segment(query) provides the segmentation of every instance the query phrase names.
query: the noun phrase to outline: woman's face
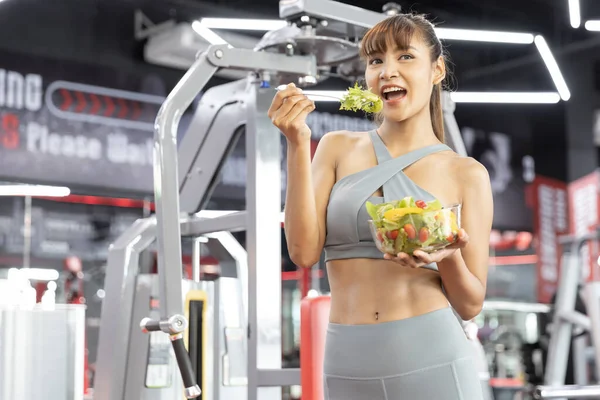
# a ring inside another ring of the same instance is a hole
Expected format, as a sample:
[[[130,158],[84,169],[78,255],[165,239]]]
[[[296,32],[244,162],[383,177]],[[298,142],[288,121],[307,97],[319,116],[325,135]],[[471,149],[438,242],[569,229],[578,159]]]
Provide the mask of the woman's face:
[[[384,54],[373,54],[368,57],[365,75],[367,85],[371,91],[377,94],[383,99],[384,106],[382,111],[384,118],[395,121],[402,121],[412,117],[427,107],[427,113],[433,85],[442,81],[445,75],[444,63],[442,58],[432,61],[429,47],[415,34],[409,47],[403,50],[390,46]]]

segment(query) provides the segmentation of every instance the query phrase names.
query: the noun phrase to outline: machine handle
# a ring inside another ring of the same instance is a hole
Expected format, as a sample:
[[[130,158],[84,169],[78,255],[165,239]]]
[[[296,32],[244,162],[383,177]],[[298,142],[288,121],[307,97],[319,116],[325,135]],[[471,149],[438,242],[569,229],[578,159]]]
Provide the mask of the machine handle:
[[[533,395],[534,399],[562,399],[566,398],[571,399],[597,399],[600,395],[600,386],[592,385],[587,386],[567,385],[565,386],[538,386],[535,390]]]
[[[184,316],[180,315],[174,315],[165,320],[155,320],[148,318],[144,318],[140,323],[140,327],[142,332],[146,333],[150,332],[161,331],[172,335],[182,333],[187,329],[188,325],[188,321]]]
[[[171,335],[171,340],[175,355],[179,368],[185,389],[185,394],[186,398],[191,399],[199,397],[201,394],[201,390],[196,381],[193,368],[181,334]]]
[[[142,331],[142,332],[146,333],[151,332],[160,331],[161,329],[160,325],[160,321],[156,320],[153,320],[149,318],[144,318],[140,323],[140,327]]]

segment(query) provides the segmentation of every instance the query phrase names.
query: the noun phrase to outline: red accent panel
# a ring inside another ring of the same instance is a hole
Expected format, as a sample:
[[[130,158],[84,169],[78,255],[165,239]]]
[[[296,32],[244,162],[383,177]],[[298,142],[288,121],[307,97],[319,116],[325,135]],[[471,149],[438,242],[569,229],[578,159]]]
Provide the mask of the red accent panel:
[[[96,205],[100,205],[127,208],[144,208],[145,205],[151,208],[150,210],[154,211],[154,203],[146,202],[139,200],[123,198],[115,198],[94,196],[78,195],[69,195],[69,196],[57,198],[58,197],[37,197],[35,198],[57,202]]]
[[[559,237],[567,233],[569,229],[568,212],[567,185],[563,182],[537,175],[532,185],[534,220],[534,231],[536,252],[538,257],[537,268],[537,298],[540,303],[549,303],[556,291],[560,272],[560,263],[562,255],[562,249],[558,242]]]
[[[320,296],[322,297],[304,298],[301,303],[301,345],[300,354],[301,374],[302,400],[324,400],[323,385],[323,365],[327,327],[329,322],[330,306],[330,296]]]
[[[600,190],[599,182],[600,174],[596,171],[568,184],[570,233],[579,236],[595,231],[600,219],[599,212],[598,201],[600,198],[598,194]],[[581,250],[581,255],[583,264],[583,279],[588,282],[600,280],[597,261],[599,252],[597,241],[590,241],[585,244]]]

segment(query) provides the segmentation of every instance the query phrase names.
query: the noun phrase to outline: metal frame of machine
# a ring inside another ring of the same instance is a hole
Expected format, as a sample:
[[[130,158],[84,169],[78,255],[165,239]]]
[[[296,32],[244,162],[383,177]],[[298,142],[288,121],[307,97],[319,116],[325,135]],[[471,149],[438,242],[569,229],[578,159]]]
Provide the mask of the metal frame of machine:
[[[589,332],[594,351],[595,367],[596,378],[600,380],[600,282],[590,282],[584,284],[582,294],[584,298],[588,316],[576,311],[575,306],[583,270],[583,266],[585,262],[580,253],[583,246],[588,242],[600,239],[600,232],[594,232],[582,236],[561,238],[561,243],[564,249],[561,265],[559,283],[554,310],[552,329],[548,351],[548,357],[544,379],[544,385],[536,388],[533,396],[537,399],[593,399],[600,398],[600,385],[588,385],[587,378],[587,359],[586,344],[575,343],[576,350],[573,355],[576,385],[565,386],[565,382],[572,337],[576,330]]]
[[[174,398],[183,396],[179,383],[183,383],[186,398],[259,400],[277,400],[281,399],[280,387],[300,384],[299,369],[281,369],[281,279],[280,222],[281,204],[280,133],[265,115],[274,94],[274,78],[279,73],[304,77],[317,76],[318,63],[314,56],[297,56],[232,48],[227,45],[213,45],[199,57],[166,99],[156,118],[154,167],[156,215],[138,221],[111,245],[109,252],[96,375],[95,396],[96,400],[157,399],[164,395]],[[221,283],[192,282],[188,288],[182,284],[182,236],[196,237],[235,230],[247,230],[245,261],[237,264],[235,284],[226,292],[229,297],[236,289],[242,298],[236,298],[239,317],[234,327],[221,323],[224,296],[218,294]],[[246,131],[247,184],[246,210],[210,219],[194,213],[203,208],[214,187],[220,167],[244,127]],[[184,291],[189,288],[203,290],[213,296],[210,340],[205,362],[207,375],[201,392],[185,349],[185,333],[188,323],[184,309]],[[280,17],[293,21],[305,17],[330,20],[328,31],[343,34],[369,27],[384,19],[385,15],[327,0],[280,2]],[[144,378],[143,362],[149,359],[148,340],[139,329],[132,329],[133,320],[141,321],[141,329],[154,337],[161,332],[169,334],[181,375],[172,367],[171,384],[155,395],[143,394]],[[180,117],[217,71],[224,68],[249,71],[248,77],[207,91],[179,148],[177,144],[177,128]],[[444,117],[449,144],[460,154],[467,155],[454,115],[454,105],[447,93],[444,97]],[[158,281],[139,269],[139,255],[157,239]],[[233,359],[229,358],[233,337],[237,337],[236,349],[246,352],[236,361],[243,362],[243,371],[232,375]],[[151,316],[150,299],[158,292],[160,311]],[[226,395],[216,387],[231,389]]]

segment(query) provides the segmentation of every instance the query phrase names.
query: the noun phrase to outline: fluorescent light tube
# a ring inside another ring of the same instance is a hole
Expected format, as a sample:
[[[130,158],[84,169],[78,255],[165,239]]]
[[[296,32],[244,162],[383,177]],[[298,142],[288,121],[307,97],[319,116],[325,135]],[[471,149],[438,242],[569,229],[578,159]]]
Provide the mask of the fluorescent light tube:
[[[537,35],[535,38],[535,44],[549,72],[557,90],[562,100],[567,101],[570,99],[571,95],[567,85],[556,61],[548,45],[543,36]]]
[[[443,28],[435,28],[440,39],[491,42],[505,43],[528,44],[533,43],[534,35],[527,33],[476,30]],[[202,18],[199,22],[201,26],[210,29],[245,30],[268,31],[279,29],[287,25],[286,21],[274,19],[252,19],[230,18]]]
[[[279,29],[287,26],[287,22],[285,20],[271,19],[254,19],[232,18],[202,18],[199,23],[205,27],[211,29],[245,30],[268,31]]]
[[[531,44],[534,40],[534,35],[529,33],[508,32],[498,31],[472,30],[464,29],[442,28],[436,28],[436,33],[441,40],[453,40],[470,41],[502,43],[521,44]]]
[[[452,100],[457,103],[490,103],[523,104],[554,104],[559,102],[560,98],[559,94],[552,92],[548,93],[540,92],[539,93],[533,92],[467,92],[455,92],[450,94]]]
[[[196,33],[197,33],[205,40],[212,45],[229,44],[225,40],[215,33],[210,29],[197,21],[192,22],[192,27]]]
[[[569,0],[568,2],[569,6],[570,22],[572,27],[576,29],[580,27],[581,23],[581,19],[580,0]]]
[[[554,104],[559,102],[561,98],[558,93],[552,92],[484,92],[453,92],[451,95],[452,100],[457,103],[512,103],[517,104],[521,103],[538,104]],[[310,99],[316,102],[332,102],[339,101],[346,92],[344,91],[334,91],[304,90],[303,93],[307,95]]]
[[[600,20],[590,20],[585,23],[585,29],[587,29],[589,31],[600,31]]]
[[[68,187],[36,185],[0,185],[0,196],[23,196],[46,197],[65,197],[70,194],[70,190]]]

